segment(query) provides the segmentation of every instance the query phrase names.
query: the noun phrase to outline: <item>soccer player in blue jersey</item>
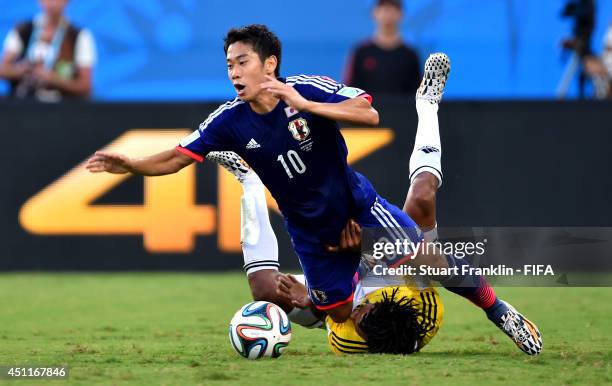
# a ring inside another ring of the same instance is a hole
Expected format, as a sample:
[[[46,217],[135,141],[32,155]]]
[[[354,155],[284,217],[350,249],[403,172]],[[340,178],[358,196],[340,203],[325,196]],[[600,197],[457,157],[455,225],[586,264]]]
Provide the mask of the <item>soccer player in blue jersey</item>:
[[[310,292],[317,306],[339,320],[345,320],[350,314],[353,291],[353,278],[361,257],[354,253],[329,253],[324,246],[337,243],[340,233],[350,217],[365,227],[395,226],[414,230],[408,238],[417,239],[420,233],[409,217],[377,195],[368,180],[348,167],[346,159],[347,151],[337,120],[363,125],[378,124],[378,113],[370,106],[369,96],[362,90],[343,86],[328,78],[315,76],[296,76],[280,79],[280,43],[277,37],[264,26],[253,25],[227,32],[225,48],[229,77],[239,96],[216,109],[194,133],[181,141],[178,147],[145,158],[131,159],[125,155],[99,152],[89,162],[90,170],[153,176],[174,173],[195,161],[202,161],[210,151],[234,151],[252,167],[275,198],[286,220],[286,225],[308,281]]]
[[[195,161],[202,162],[209,153],[215,151],[231,151],[236,153],[252,167],[275,198],[286,222],[286,226],[306,277],[310,297],[317,308],[327,312],[332,319],[339,322],[346,320],[352,311],[354,276],[360,261],[359,253],[329,251],[326,246],[338,244],[340,234],[349,219],[353,219],[362,227],[382,227],[391,229],[403,238],[418,242],[422,237],[420,230],[408,215],[379,196],[365,177],[348,167],[346,159],[347,151],[337,121],[369,125],[378,124],[378,112],[370,105],[371,99],[365,91],[345,86],[325,77],[303,75],[280,78],[281,47],[278,38],[263,25],[252,25],[229,31],[225,39],[225,50],[229,77],[239,97],[220,106],[190,135],[181,141],[178,147],[145,158],[133,159],[121,154],[98,151],[87,163],[91,172],[130,173],[151,176],[175,173]],[[483,281],[477,281],[472,288],[455,292],[475,302],[490,300],[490,287]],[[438,77],[426,79],[434,93],[443,91],[448,69],[441,66],[435,73]]]

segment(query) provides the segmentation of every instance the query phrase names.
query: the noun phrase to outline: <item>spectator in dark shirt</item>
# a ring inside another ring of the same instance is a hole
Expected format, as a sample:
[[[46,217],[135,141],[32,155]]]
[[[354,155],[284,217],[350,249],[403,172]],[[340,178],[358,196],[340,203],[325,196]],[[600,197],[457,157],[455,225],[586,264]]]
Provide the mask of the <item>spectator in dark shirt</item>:
[[[376,27],[374,36],[357,46],[352,53],[346,68],[344,82],[349,85],[361,88],[373,94],[397,94],[414,95],[419,85],[421,78],[419,59],[415,51],[403,42],[399,29],[399,25],[403,16],[401,0],[377,0],[372,12]]]

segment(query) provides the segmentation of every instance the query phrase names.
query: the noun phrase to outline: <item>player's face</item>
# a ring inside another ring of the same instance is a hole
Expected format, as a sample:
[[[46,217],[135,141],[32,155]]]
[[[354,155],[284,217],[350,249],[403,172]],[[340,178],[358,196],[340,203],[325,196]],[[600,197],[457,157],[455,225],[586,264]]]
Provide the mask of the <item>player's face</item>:
[[[256,99],[260,91],[260,83],[266,82],[264,64],[257,53],[253,50],[251,45],[240,42],[232,43],[228,48],[226,57],[227,61],[228,76],[234,87],[240,99],[247,102]]]
[[[375,305],[367,302],[366,304],[361,305],[354,310],[351,314],[351,318],[355,326],[357,332],[362,338],[367,339],[365,335],[359,326],[359,325],[362,320],[367,314]]]

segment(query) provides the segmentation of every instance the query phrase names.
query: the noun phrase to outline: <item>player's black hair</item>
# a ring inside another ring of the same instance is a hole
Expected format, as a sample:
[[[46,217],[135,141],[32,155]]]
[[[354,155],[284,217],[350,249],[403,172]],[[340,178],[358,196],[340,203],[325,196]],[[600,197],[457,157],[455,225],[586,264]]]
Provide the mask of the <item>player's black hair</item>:
[[[368,345],[369,351],[373,353],[408,354],[414,353],[418,348],[418,344],[425,335],[427,331],[424,327],[417,319],[418,315],[418,311],[412,304],[413,300],[406,297],[395,299],[399,288],[395,288],[390,296],[383,292],[383,300],[374,304],[372,308],[363,318],[359,324],[360,328],[366,336]]]
[[[258,55],[262,62],[269,57],[273,55],[277,58],[277,66],[275,70],[275,75],[278,77],[280,73],[281,55],[281,43],[277,36],[264,25],[258,24],[252,24],[237,29],[233,28],[229,30],[224,40],[224,50],[227,55],[228,46],[234,43],[239,42],[251,45],[253,49]]]

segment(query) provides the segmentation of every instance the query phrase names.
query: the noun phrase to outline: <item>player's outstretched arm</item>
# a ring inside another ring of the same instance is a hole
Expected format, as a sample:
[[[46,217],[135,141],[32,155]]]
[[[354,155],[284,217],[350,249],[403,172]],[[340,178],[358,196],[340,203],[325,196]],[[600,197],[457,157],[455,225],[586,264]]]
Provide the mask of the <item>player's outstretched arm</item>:
[[[130,173],[147,176],[157,176],[175,173],[194,162],[189,156],[183,154],[175,149],[171,149],[151,156],[132,159],[123,154],[103,151],[96,152],[87,162],[86,167],[90,172],[95,173],[106,172],[116,174],[121,174]]]
[[[360,97],[348,99],[338,103],[322,103],[309,100],[305,98],[292,86],[279,81],[271,76],[267,76],[268,81],[261,84],[261,87],[281,99],[290,106],[299,111],[308,112],[336,121],[360,125],[376,125],[380,122],[378,113],[365,98]]]

